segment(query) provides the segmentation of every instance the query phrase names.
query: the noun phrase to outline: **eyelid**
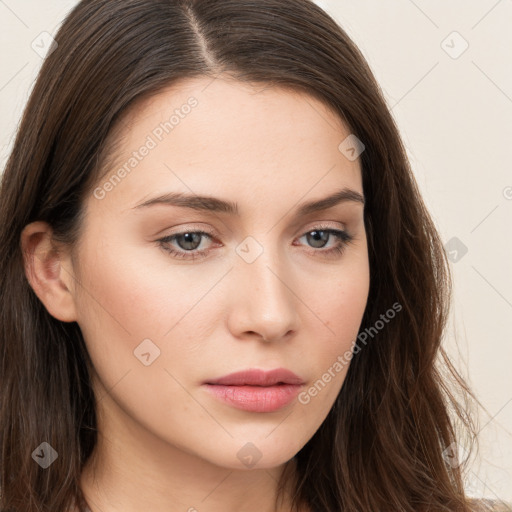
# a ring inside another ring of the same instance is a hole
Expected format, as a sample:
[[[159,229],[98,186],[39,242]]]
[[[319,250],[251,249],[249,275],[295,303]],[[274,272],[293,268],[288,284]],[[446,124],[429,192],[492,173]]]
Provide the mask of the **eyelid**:
[[[327,230],[328,229],[338,230],[342,231],[346,231],[346,226],[344,223],[333,221],[317,221],[312,222],[306,226],[306,228],[302,230],[302,235],[301,236],[311,231],[323,229]]]
[[[200,224],[195,224],[187,224],[176,227],[174,231],[168,232],[166,230],[164,235],[158,235],[162,237],[166,237],[192,232],[203,232],[209,235],[214,238],[217,237],[216,231],[207,226]]]

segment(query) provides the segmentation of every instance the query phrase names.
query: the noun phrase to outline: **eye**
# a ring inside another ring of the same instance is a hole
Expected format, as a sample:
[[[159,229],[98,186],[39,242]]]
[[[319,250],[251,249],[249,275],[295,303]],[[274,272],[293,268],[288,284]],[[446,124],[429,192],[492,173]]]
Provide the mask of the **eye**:
[[[167,252],[179,259],[194,259],[206,257],[209,250],[204,250],[196,251],[201,244],[203,238],[213,239],[212,235],[203,231],[187,231],[181,233],[173,234],[158,240],[160,246]],[[175,240],[180,250],[176,250],[172,245],[168,245]]]
[[[321,226],[319,226],[304,234],[298,239],[305,238],[308,244],[315,249],[323,249],[321,250],[313,250],[313,254],[319,254],[323,256],[338,256],[343,253],[347,245],[353,241],[353,237],[345,231]],[[335,245],[327,249],[324,249],[329,241],[334,238]]]
[[[213,240],[213,235],[204,231],[195,231],[192,230],[174,234],[157,240],[159,246],[174,257],[178,259],[187,259],[191,260],[200,259],[206,257],[210,251],[209,247],[198,250],[201,246],[204,239]],[[309,252],[315,255],[319,255],[327,257],[331,256],[335,257],[341,255],[348,244],[353,241],[353,237],[345,231],[321,226],[319,226],[301,235],[297,240],[305,238],[307,243],[311,248]],[[335,245],[326,249],[325,248],[332,239]]]

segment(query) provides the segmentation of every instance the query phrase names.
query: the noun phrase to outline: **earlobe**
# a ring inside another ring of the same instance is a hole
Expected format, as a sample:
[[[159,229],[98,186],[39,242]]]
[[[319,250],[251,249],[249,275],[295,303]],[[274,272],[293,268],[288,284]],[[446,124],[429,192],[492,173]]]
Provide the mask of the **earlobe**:
[[[50,314],[57,319],[66,322],[76,321],[76,313],[74,293],[74,279],[72,272],[71,260],[68,256],[67,252],[59,250],[52,241],[52,228],[47,222],[38,221],[27,225],[22,232],[20,241],[23,255],[25,274],[30,285]]]

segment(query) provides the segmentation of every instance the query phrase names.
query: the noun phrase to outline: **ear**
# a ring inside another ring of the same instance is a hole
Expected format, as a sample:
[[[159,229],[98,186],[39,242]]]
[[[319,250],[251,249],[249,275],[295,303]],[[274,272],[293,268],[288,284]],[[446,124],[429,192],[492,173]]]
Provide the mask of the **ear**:
[[[26,225],[22,232],[20,241],[24,260],[25,274],[33,290],[51,315],[57,319],[66,322],[76,321],[76,312],[74,296],[75,282],[70,255],[65,251],[57,249],[52,238],[53,233],[50,225],[46,222],[39,221]]]

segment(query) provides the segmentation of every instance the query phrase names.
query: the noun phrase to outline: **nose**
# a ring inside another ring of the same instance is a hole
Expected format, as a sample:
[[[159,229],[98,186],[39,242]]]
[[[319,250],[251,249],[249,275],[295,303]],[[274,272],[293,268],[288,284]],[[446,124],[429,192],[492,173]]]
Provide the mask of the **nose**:
[[[242,258],[236,258],[235,267],[231,273],[232,284],[228,309],[228,326],[233,336],[239,339],[249,339],[254,338],[269,342],[279,341],[290,338],[299,329],[299,319],[298,306],[300,301],[294,288],[292,274],[289,267],[287,269],[284,261],[279,261],[276,252],[271,254],[269,249],[265,248],[262,254],[254,261],[249,263]]]

